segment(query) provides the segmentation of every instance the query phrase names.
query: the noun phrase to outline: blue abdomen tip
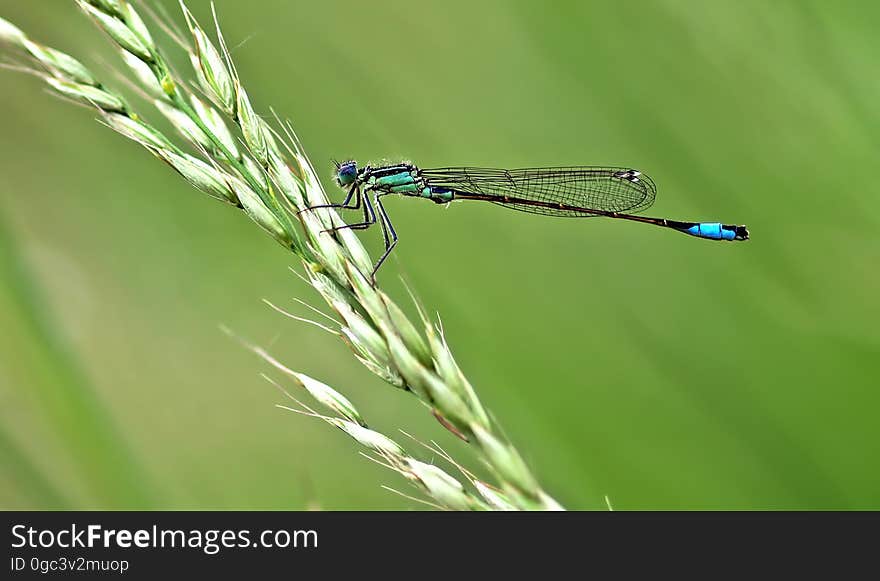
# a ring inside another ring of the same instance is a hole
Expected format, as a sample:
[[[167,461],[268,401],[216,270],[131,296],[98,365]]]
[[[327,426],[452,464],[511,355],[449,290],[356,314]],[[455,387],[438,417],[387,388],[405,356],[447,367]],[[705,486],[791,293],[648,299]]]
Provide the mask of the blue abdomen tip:
[[[720,223],[698,223],[684,230],[684,232],[694,236],[716,240],[733,240],[737,237],[735,230],[726,228]]]

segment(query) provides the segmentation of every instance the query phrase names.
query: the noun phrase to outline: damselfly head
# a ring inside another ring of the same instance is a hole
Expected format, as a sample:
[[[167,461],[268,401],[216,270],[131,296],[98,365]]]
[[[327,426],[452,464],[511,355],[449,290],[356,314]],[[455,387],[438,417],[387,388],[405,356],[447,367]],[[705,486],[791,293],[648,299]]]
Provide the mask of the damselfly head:
[[[336,164],[336,180],[340,187],[348,186],[354,183],[357,178],[357,166],[355,161],[351,160]]]

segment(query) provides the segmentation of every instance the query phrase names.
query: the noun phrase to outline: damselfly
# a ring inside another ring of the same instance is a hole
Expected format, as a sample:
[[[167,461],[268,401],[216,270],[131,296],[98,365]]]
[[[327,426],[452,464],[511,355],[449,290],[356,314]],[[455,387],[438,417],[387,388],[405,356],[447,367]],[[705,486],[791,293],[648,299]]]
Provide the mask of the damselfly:
[[[616,167],[572,167],[505,169],[458,167],[434,169],[423,169],[407,163],[378,167],[358,168],[355,160],[336,164],[336,182],[348,193],[343,203],[315,206],[362,210],[364,221],[346,225],[339,228],[365,229],[380,221],[386,248],[372,271],[373,277],[399,240],[381,200],[382,196],[393,194],[425,198],[441,205],[456,200],[482,200],[524,212],[563,217],[606,217],[640,222],[673,229],[686,234],[712,240],[747,240],[750,234],[744,225],[728,225],[715,222],[688,222],[634,215],[651,206],[655,200],[656,188],[652,180],[638,170]]]

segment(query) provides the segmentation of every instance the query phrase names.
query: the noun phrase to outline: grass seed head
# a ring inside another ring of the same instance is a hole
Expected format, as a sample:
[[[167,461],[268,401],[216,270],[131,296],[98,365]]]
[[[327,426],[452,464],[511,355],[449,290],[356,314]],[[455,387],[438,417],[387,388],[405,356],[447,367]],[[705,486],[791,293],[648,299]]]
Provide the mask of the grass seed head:
[[[480,447],[501,480],[514,488],[517,493],[531,498],[529,499],[535,502],[535,491],[539,490],[537,483],[520,456],[513,447],[502,441],[491,432],[479,425],[473,425],[472,431]]]
[[[294,373],[293,376],[300,385],[317,401],[327,408],[345,419],[358,424],[363,427],[367,426],[352,403],[344,396],[329,386],[311,377],[301,373]]]
[[[192,35],[194,44],[193,63],[198,73],[198,77],[206,91],[225,112],[234,115],[236,110],[236,98],[232,75],[228,69],[224,60],[207,35],[198,24],[188,8],[181,2],[189,29]]]
[[[238,85],[236,80],[237,108],[237,112],[245,142],[261,164],[266,165],[268,162],[268,152],[267,145],[260,118],[255,113],[245,90]]]
[[[213,166],[199,159],[187,154],[180,155],[172,151],[166,150],[161,150],[156,153],[168,163],[196,188],[212,197],[235,205],[239,202],[237,197],[230,187],[231,180],[230,176],[224,174]]]
[[[274,238],[285,246],[290,246],[293,242],[293,238],[269,209],[264,204],[258,195],[243,181],[237,178],[231,178],[231,186],[239,201],[246,212],[251,218],[255,222],[266,231]]]
[[[128,51],[120,50],[121,56],[125,62],[134,74],[141,87],[152,97],[166,100],[168,97],[167,93],[149,65]]]
[[[514,511],[518,509],[505,494],[488,484],[479,480],[473,480],[472,482],[477,491],[484,500],[496,510],[505,511]]]
[[[186,140],[209,152],[214,146],[213,142],[202,130],[194,120],[178,108],[168,104],[161,100],[153,102],[159,110],[171,123],[175,128]]]
[[[0,18],[0,42],[2,42],[17,46],[24,47],[27,38],[25,34],[17,27],[3,18]]]
[[[66,81],[47,76],[45,80],[55,91],[64,96],[87,105],[94,106],[106,112],[115,112],[122,113],[127,110],[126,106],[121,98],[102,89],[95,87],[70,81]]]
[[[342,430],[362,445],[386,457],[399,458],[405,457],[405,452],[398,444],[388,437],[383,434],[362,426],[360,424],[346,420],[330,418],[328,421]]]
[[[424,487],[429,495],[437,500],[443,505],[454,510],[473,510],[476,506],[475,499],[467,493],[464,487],[460,482],[437,466],[409,458],[406,463],[406,467],[411,475]]]
[[[340,333],[358,359],[374,373],[396,387],[408,388],[454,432],[466,437],[497,476],[502,492],[465,474],[480,494],[470,494],[459,481],[437,467],[406,457],[402,448],[388,437],[367,428],[350,401],[329,386],[281,366],[338,418],[312,414],[342,429],[353,438],[385,459],[387,464],[419,483],[442,506],[461,509],[560,508],[541,490],[515,449],[502,439],[455,362],[439,329],[434,329],[422,314],[424,335],[370,278],[373,262],[352,230],[337,228],[346,224],[333,208],[298,213],[307,237],[303,243],[293,223],[298,211],[329,203],[323,187],[289,123],[279,122],[281,132],[275,132],[256,112],[240,81],[218,25],[219,51],[181,0],[181,5],[193,44],[186,49],[201,88],[212,104],[201,101],[158,51],[150,31],[135,9],[126,0],[76,0],[80,7],[104,30],[122,50],[132,76],[179,132],[199,150],[200,158],[183,152],[166,137],[131,112],[121,97],[98,82],[80,62],[65,54],[28,40],[19,28],[0,18],[0,41],[22,48],[43,67],[43,77],[58,94],[100,109],[107,124],[164,160],[200,191],[243,208],[252,220],[302,259],[308,280],[342,318]],[[238,127],[242,140],[230,131],[229,122]]]
[[[232,134],[222,116],[218,111],[194,95],[192,95],[190,101],[199,119],[211,132],[214,137],[236,158],[241,158],[241,154],[237,146],[235,137]]]
[[[103,117],[110,127],[122,135],[150,149],[171,149],[173,146],[164,135],[144,123],[123,114],[110,113]]]
[[[62,79],[85,85],[98,86],[96,79],[84,65],[72,57],[62,52],[26,39],[24,39],[24,46],[29,53],[42,64],[55,76]]]
[[[147,50],[149,55],[156,51],[156,47],[149,29],[145,24],[143,20],[131,4],[126,2],[121,11],[124,16],[124,20],[128,27],[139,39]]]
[[[116,16],[122,16],[123,12],[124,0],[86,0],[87,3],[109,14]]]
[[[127,25],[125,21],[115,15],[122,14],[122,7],[119,11],[115,9],[111,10],[102,8],[100,3],[89,4],[84,0],[77,0],[80,7],[97,22],[102,29],[120,46],[146,62],[152,62],[151,47],[138,33]]]

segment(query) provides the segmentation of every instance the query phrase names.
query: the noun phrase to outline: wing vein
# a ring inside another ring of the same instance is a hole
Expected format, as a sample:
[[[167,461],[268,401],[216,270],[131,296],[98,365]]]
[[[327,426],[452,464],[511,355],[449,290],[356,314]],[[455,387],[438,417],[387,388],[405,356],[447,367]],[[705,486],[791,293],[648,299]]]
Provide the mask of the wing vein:
[[[445,188],[461,193],[485,196],[494,203],[519,211],[555,216],[578,217],[595,216],[585,210],[599,210],[607,212],[634,213],[641,212],[652,205],[656,196],[656,187],[650,177],[631,168],[579,166],[572,167],[504,169],[460,167],[421,169],[420,174],[429,186]],[[504,201],[505,197],[517,198],[518,202]]]

